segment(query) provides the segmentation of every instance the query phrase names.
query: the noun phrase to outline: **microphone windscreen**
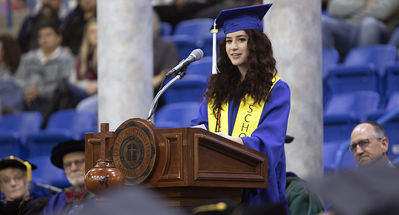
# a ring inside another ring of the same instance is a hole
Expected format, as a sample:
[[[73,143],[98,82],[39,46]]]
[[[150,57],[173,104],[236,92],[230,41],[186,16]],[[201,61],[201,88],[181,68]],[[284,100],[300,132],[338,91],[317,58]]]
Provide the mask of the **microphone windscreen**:
[[[190,55],[194,56],[195,60],[196,61],[200,60],[200,58],[201,60],[204,54],[202,50],[200,49],[196,49],[192,51]]]

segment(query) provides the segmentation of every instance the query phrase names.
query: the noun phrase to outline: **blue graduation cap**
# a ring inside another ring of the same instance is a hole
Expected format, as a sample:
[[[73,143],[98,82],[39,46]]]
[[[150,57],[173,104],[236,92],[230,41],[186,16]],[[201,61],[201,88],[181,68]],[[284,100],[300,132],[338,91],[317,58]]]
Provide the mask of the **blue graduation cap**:
[[[262,20],[264,16],[273,4],[265,4],[263,5],[259,5],[243,7],[223,10],[217,16],[211,29],[211,33],[213,33],[213,59],[212,74],[217,74],[216,70],[216,34],[221,27],[226,35],[229,33],[235,32],[240,30],[253,29],[263,31],[263,25]]]
[[[262,5],[258,5],[245,7],[237,8],[222,10],[218,15],[215,20],[216,28],[217,29],[223,28],[225,34],[235,32],[240,30],[253,29],[263,31],[263,25],[262,20],[265,15],[272,5],[273,4],[266,4]]]

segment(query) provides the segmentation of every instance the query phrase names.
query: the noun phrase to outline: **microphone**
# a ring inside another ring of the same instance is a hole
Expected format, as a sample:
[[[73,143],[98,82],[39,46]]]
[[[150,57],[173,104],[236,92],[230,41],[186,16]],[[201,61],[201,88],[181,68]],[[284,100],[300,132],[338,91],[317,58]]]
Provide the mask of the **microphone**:
[[[194,49],[187,58],[179,62],[180,63],[176,66],[165,75],[168,76],[173,75],[176,73],[182,71],[180,70],[185,70],[189,64],[195,61],[196,61],[200,60],[203,56],[203,51],[200,49]]]

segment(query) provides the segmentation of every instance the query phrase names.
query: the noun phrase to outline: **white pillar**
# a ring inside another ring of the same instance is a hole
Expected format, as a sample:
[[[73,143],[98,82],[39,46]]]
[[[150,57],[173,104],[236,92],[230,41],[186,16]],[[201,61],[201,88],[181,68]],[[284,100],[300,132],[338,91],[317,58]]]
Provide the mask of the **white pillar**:
[[[115,130],[118,126],[126,120],[133,117],[146,118],[150,107],[153,95],[152,79],[153,75],[152,26],[152,8],[151,1],[145,0],[97,0],[98,34],[98,78],[99,90],[98,94],[99,100],[99,123],[109,123],[111,131]]]
[[[322,103],[321,40],[321,6],[320,0],[303,0],[299,1],[285,0],[270,0],[263,3],[274,3],[264,20],[265,24],[265,31],[271,40],[275,57],[277,62],[277,70],[282,79],[289,84],[291,91],[291,109],[288,126],[288,130],[287,134],[294,136],[295,140],[286,146],[287,171],[292,171],[305,178],[316,176],[322,176],[323,172],[323,126]]]

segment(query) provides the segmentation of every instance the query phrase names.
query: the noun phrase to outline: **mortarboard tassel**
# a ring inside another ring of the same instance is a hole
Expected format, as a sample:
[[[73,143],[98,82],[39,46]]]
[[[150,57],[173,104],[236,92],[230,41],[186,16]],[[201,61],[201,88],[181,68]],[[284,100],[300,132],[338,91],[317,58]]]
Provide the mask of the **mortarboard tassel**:
[[[216,38],[218,31],[218,29],[216,29],[216,20],[214,21],[213,30],[212,28],[211,32],[213,35],[213,39],[212,43],[213,41],[212,52],[212,75],[216,75],[218,73],[217,70],[217,64],[216,60],[217,56],[216,49]]]

